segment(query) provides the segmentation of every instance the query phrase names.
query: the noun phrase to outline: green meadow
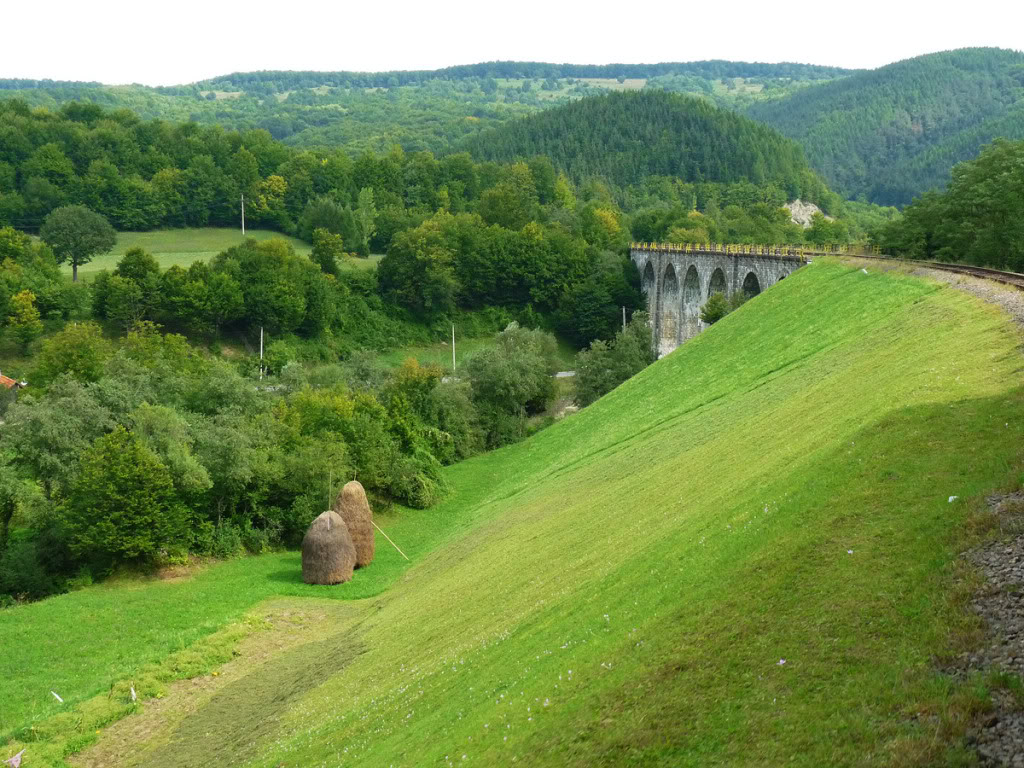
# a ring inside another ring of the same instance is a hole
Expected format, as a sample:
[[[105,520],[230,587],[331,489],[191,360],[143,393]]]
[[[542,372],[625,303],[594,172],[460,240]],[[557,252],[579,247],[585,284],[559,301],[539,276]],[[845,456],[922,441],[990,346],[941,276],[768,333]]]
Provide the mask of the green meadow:
[[[379,358],[390,366],[397,366],[409,358],[416,359],[421,365],[434,364],[447,369],[452,366],[452,353],[450,340],[427,345],[414,345],[401,347],[381,353]],[[456,354],[455,358],[456,368],[464,361],[480,350],[495,345],[495,334],[483,337],[460,339],[456,328]],[[575,363],[576,348],[564,339],[556,337],[558,344],[557,354],[564,370],[571,370]]]
[[[931,766],[971,764],[963,737],[969,718],[986,707],[989,680],[954,681],[939,671],[940,662],[970,644],[976,630],[958,590],[958,552],[985,528],[984,495],[1024,482],[1024,403],[1020,333],[1000,311],[948,286],[817,259],[589,407],[525,441],[450,467],[451,496],[429,511],[396,510],[379,521],[413,560],[409,565],[378,537],[378,560],[346,586],[302,586],[295,552],[215,564],[176,581],[117,581],[0,613],[1,739],[10,754],[26,748],[25,765],[250,766],[389,765]],[[128,703],[132,681],[143,701]]]
[[[243,238],[240,229],[209,227],[159,230],[147,232],[118,232],[116,245],[110,252],[96,257],[79,269],[79,276],[87,279],[102,270],[113,270],[126,251],[137,246],[152,254],[163,270],[175,265],[187,267],[196,260],[208,260],[222,251],[242,243],[246,237],[260,241],[276,238],[284,239],[299,253],[309,255],[312,246],[303,241],[271,230],[249,229]],[[376,265],[382,256],[376,255],[367,258],[355,258],[347,260],[343,266],[355,268],[369,268]],[[70,265],[64,265],[63,269],[69,276],[71,272]]]

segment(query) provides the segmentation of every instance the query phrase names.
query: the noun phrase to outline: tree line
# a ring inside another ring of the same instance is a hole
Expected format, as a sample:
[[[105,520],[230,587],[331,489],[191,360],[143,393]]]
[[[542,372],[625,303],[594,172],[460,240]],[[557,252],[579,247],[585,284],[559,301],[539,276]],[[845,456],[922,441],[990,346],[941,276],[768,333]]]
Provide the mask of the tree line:
[[[476,161],[466,152],[437,157],[428,152],[365,152],[354,158],[337,150],[291,150],[260,130],[241,133],[183,123],[146,122],[125,111],[108,112],[95,105],[74,103],[57,113],[33,111],[18,101],[0,102],[0,222],[37,230],[53,212],[77,204],[108,218],[117,229],[236,224],[244,194],[248,225],[269,227],[314,242],[313,260],[339,285],[338,262],[347,253],[389,252],[379,274],[382,298],[422,317],[493,304],[554,314],[561,330],[581,344],[612,334],[619,308],[640,306],[624,249],[630,239],[695,238],[749,242],[799,241],[804,235],[787,224],[781,206],[793,192],[805,193],[801,180],[818,183],[800,163],[799,152],[774,151],[786,141],[771,132],[764,148],[755,141],[767,130],[712,107],[668,96],[636,98],[607,97],[548,112],[565,120],[570,134],[599,113],[621,120],[651,121],[653,131],[693,117],[695,146],[681,145],[691,158],[705,151],[715,165],[690,167],[695,183],[670,175],[639,175],[629,187],[595,178],[576,183],[544,154],[510,162]],[[214,283],[198,273],[206,266],[168,271],[156,291],[125,275],[101,276],[96,307],[102,318],[109,310],[127,328],[136,319],[152,319],[186,331],[252,328],[254,323],[311,337],[326,329],[343,327],[337,308],[368,292],[348,286],[348,295],[323,289],[319,276],[302,280],[294,255],[278,254],[282,274],[289,273],[287,298],[280,291],[261,304],[270,315],[258,318],[237,308],[256,296],[234,277],[250,271],[213,263]],[[55,245],[58,260],[81,261]],[[711,181],[724,162],[729,167],[719,175],[734,182]],[[655,110],[630,112],[634,100]],[[655,215],[664,226],[644,225]],[[712,153],[717,144],[729,151]]]
[[[262,72],[238,73],[187,85],[152,88],[138,85],[112,87],[94,83],[8,79],[0,81],[0,88],[33,106],[58,111],[69,101],[86,101],[111,109],[128,108],[143,118],[216,124],[239,131],[262,129],[292,146],[318,147],[330,146],[356,153],[369,149],[385,153],[396,142],[407,151],[450,152],[466,136],[516,117],[603,91],[587,78],[647,78],[646,87],[697,93],[722,106],[738,109],[749,100],[779,97],[806,84],[849,74],[842,69],[794,64],[754,64],[739,62],[712,61],[630,66],[626,68],[501,62],[421,72]],[[736,89],[735,78],[760,87]]]
[[[1024,273],[1024,223],[1020,215],[1021,202],[1024,198],[1024,141],[997,140],[983,148],[977,157],[954,167],[945,190],[930,192],[914,200],[904,211],[902,216],[882,227],[873,239],[885,253],[911,258],[966,263]]]
[[[460,80],[470,78],[536,79],[557,78],[645,78],[677,74],[713,79],[728,77],[765,77],[810,80],[844,76],[854,71],[835,67],[790,63],[757,63],[711,60],[692,62],[666,62],[654,64],[625,64],[591,65],[501,61],[455,66],[434,70],[392,71],[373,73],[358,72],[264,71],[229,74],[198,83],[199,87],[247,89],[255,85],[271,84],[279,91],[348,83],[360,87],[382,87],[417,84],[432,80]]]

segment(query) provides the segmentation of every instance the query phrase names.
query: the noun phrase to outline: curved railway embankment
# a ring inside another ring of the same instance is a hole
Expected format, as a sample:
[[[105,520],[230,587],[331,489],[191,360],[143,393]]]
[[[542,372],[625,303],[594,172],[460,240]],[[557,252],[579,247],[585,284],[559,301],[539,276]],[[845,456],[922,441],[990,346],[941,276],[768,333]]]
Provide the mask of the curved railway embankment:
[[[957,264],[919,260],[912,260],[880,255],[866,254],[857,254],[849,251],[847,255],[871,259],[900,262],[916,266],[978,277],[995,281],[1024,290],[1024,274],[971,265]]]

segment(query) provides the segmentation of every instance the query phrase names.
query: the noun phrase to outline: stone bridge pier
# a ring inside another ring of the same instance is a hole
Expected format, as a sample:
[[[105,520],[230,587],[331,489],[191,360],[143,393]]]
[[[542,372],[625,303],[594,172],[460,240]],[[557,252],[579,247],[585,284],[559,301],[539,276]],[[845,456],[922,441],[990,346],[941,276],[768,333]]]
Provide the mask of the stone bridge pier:
[[[700,308],[715,291],[728,296],[741,290],[751,297],[770,287],[806,262],[800,250],[765,246],[708,244],[702,245],[682,245],[635,243],[631,245],[631,258],[640,272],[642,289],[646,297],[656,351],[660,358],[707,327],[699,320]]]

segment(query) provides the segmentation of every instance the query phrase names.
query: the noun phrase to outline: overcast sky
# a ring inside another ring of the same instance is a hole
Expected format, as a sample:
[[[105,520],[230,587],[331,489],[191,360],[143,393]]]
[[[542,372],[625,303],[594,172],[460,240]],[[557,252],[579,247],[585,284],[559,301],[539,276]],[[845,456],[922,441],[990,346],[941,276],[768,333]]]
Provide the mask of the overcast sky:
[[[887,0],[792,2],[710,0],[661,2],[569,3],[550,0],[423,2],[374,2],[366,0],[316,3],[305,0],[231,2],[186,0],[156,3],[118,0],[23,2],[9,0],[0,11],[5,31],[0,52],[0,77],[43,78],[160,85],[187,83],[232,72],[258,70],[355,70],[429,69],[494,60],[516,60],[581,63],[646,63],[720,58],[738,61],[792,61],[867,69],[928,52],[970,46],[1024,49],[1024,0],[958,2]]]

